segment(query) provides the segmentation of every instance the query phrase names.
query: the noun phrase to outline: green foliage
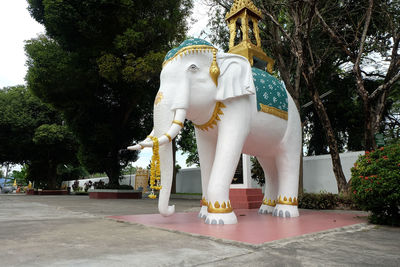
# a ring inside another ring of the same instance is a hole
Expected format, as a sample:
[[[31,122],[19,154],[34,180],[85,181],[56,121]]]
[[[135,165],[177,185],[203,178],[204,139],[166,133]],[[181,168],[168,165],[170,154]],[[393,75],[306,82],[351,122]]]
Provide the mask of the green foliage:
[[[79,186],[79,181],[77,180],[75,180],[72,186],[73,191],[76,192],[82,191],[82,187]]]
[[[101,181],[95,182],[93,184],[94,189],[111,189],[128,190],[133,190],[133,187],[129,185],[113,185],[109,183],[107,185],[103,180],[99,180]]]
[[[355,205],[350,197],[326,192],[319,193],[301,193],[298,197],[299,208],[308,209],[357,209],[357,206]]]
[[[62,178],[58,175],[57,170],[58,166],[64,164],[73,164],[77,165],[76,150],[77,152],[77,143],[75,137],[63,122],[61,114],[46,104],[42,102],[28,90],[23,86],[18,86],[14,87],[10,87],[0,90],[0,133],[0,162],[9,162],[22,164],[26,164],[26,169],[24,169],[24,178],[30,181],[36,181],[35,185],[45,188],[54,189],[60,184]]]
[[[12,178],[13,177],[15,178],[18,185],[28,185],[29,181],[27,179],[27,166],[25,165],[23,165],[20,171],[13,170],[12,174]],[[1,178],[1,174],[0,176]]]
[[[129,165],[125,167],[122,171],[122,175],[126,175],[135,174],[138,167],[135,167],[131,165]]]
[[[375,151],[367,152],[358,159],[352,169],[351,188],[354,201],[363,209],[372,213],[369,218],[372,223],[395,225],[400,225],[400,215],[399,211],[400,203],[400,144],[394,144],[379,149]]]
[[[197,145],[195,136],[195,132],[193,124],[191,121],[186,121],[184,127],[181,131],[176,143],[178,148],[188,155],[187,160],[186,158],[186,163],[188,166],[193,165],[200,166],[199,158],[197,149]]]
[[[27,82],[31,90],[44,101],[61,111],[67,123],[79,141],[79,159],[90,172],[106,172],[111,184],[117,185],[121,170],[131,161],[136,161],[138,153],[133,151],[120,151],[136,140],[142,140],[151,129],[153,100],[159,85],[159,75],[164,55],[173,45],[183,39],[186,28],[186,18],[192,5],[192,0],[165,0],[161,1],[129,0],[73,0],[69,1],[47,0],[28,0],[30,13],[37,21],[45,26],[47,35],[28,41],[25,48],[28,56],[28,67]]]
[[[252,165],[251,174],[252,179],[253,179],[261,186],[263,186],[265,183],[265,176],[262,167],[258,161],[256,157],[251,157],[251,161]]]
[[[299,208],[310,209],[332,209],[336,207],[336,204],[338,200],[338,196],[336,194],[328,193],[319,193],[321,194],[313,193],[304,193],[299,195],[298,200],[299,204]]]

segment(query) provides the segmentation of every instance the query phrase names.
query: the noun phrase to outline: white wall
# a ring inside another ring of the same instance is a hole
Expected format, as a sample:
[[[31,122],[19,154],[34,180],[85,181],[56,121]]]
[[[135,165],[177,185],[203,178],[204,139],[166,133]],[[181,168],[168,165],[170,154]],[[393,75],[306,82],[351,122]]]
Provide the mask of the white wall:
[[[99,177],[97,178],[93,178],[78,180],[79,182],[79,186],[83,188],[84,190],[85,183],[89,181],[96,182],[100,181],[101,180],[105,183],[107,184],[109,182],[109,178],[107,177]],[[135,175],[123,175],[123,179],[119,181],[121,185],[130,185],[134,187],[135,181]],[[61,184],[63,185],[65,184],[68,186],[66,187],[71,187],[71,192],[72,190],[72,186],[75,181],[76,180],[71,180],[69,181],[65,181]]]
[[[323,155],[319,156],[303,157],[303,185],[305,192],[313,192],[318,193],[322,191],[325,191],[333,193],[338,193],[336,180],[333,172],[331,159],[330,155]],[[200,168],[190,168],[188,169],[182,169],[177,173],[176,193],[202,193]],[[351,169],[358,158],[358,156],[364,154],[363,150],[358,152],[349,152],[340,154],[343,171],[347,181],[351,178]],[[251,183],[251,188],[261,188],[252,178]]]
[[[314,193],[318,193],[322,191],[325,191],[333,193],[338,193],[336,179],[334,175],[332,167],[332,163],[330,155],[322,155],[318,156],[303,157],[303,187],[305,192]],[[364,151],[360,151],[356,152],[352,152],[344,153],[340,154],[341,162],[343,170],[345,176],[347,181],[351,178],[351,169],[358,158],[358,156],[364,154]]]
[[[323,155],[319,156],[303,157],[303,185],[305,192],[313,192],[318,193],[322,191],[325,191],[333,193],[337,193],[337,186],[335,177],[332,168],[332,164],[330,155]],[[177,173],[176,190],[177,193],[202,193],[200,168],[188,168],[186,169],[182,169]],[[343,171],[347,181],[350,179],[351,175],[350,169],[352,168],[359,155],[365,154],[362,150],[358,152],[349,152],[340,154]],[[119,183],[134,186],[135,182],[135,175],[124,175],[124,179]],[[82,180],[78,180],[82,188],[86,182],[90,180],[94,182],[101,180],[108,184],[108,177],[101,177],[99,178],[94,178]],[[251,188],[260,188],[260,186],[251,178]],[[65,181],[65,183],[71,188],[74,181]]]
[[[185,169],[180,169],[178,173],[177,172],[176,183],[176,192],[179,193],[202,193],[201,178],[200,168],[189,168]]]

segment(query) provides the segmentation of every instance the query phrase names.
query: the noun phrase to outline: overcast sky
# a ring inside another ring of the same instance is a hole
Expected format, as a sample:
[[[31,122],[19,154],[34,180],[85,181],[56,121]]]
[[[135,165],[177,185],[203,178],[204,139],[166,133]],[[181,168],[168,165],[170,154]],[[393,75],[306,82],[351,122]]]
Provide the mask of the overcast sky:
[[[22,84],[25,84],[24,78],[27,70],[26,64],[26,58],[24,50],[24,41],[35,37],[45,32],[44,27],[31,18],[27,8],[28,5],[26,0],[0,0],[0,84],[0,88]],[[193,11],[193,18],[198,22],[188,25],[191,27],[188,36],[199,37],[201,30],[206,27],[208,19],[207,12],[207,8],[202,4],[202,0],[195,0],[195,5]],[[133,163],[134,166],[141,166],[145,167],[149,164],[152,154],[151,149],[148,148],[142,151],[140,158],[137,162]],[[185,160],[186,157],[180,155],[180,152],[177,152],[177,159],[180,166],[186,167]]]

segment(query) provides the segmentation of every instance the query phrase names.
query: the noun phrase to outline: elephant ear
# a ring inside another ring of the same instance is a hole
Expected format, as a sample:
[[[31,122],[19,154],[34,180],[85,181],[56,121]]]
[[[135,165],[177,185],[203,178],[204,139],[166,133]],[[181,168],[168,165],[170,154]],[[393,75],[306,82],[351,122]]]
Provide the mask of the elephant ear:
[[[255,89],[253,81],[251,66],[249,62],[245,57],[239,55],[233,54],[226,53],[217,55],[217,59],[218,65],[220,69],[220,75],[218,79],[218,83],[216,99],[218,101],[220,101],[235,97],[246,95],[255,94]]]

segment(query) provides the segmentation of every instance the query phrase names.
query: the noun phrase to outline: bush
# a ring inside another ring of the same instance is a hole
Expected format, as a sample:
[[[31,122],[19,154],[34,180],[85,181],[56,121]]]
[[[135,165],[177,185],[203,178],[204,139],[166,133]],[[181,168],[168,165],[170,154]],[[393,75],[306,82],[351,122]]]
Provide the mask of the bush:
[[[94,190],[95,189],[112,189],[129,190],[133,190],[133,187],[129,185],[120,185],[116,187],[114,186],[110,186],[109,184],[105,184],[104,181],[100,180],[97,182],[93,183]]]
[[[323,192],[318,194],[316,193],[306,193],[300,194],[298,198],[299,208],[308,209],[334,209],[339,201],[339,198],[337,194],[327,193]]]
[[[85,192],[89,192],[88,191],[93,184],[91,180],[90,180],[83,185],[85,185],[84,190]]]
[[[322,192],[320,193],[304,193],[299,195],[298,200],[299,204],[299,208],[308,209],[358,209],[358,208],[350,197],[326,192]]]
[[[399,212],[400,200],[400,144],[396,144],[380,148],[377,151],[365,152],[365,155],[360,156],[351,170],[352,172],[351,184],[352,196],[355,202],[364,210],[372,212],[369,218],[371,223],[394,225],[400,225],[400,216]]]
[[[77,180],[75,180],[72,186],[73,191],[75,192],[82,191],[82,187],[79,186],[79,181]]]
[[[129,185],[120,185],[118,189],[123,190],[133,190],[133,187]]]
[[[106,183],[105,185],[104,181],[100,180],[98,182],[94,182],[93,185],[94,189],[106,189]]]

